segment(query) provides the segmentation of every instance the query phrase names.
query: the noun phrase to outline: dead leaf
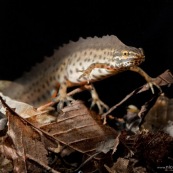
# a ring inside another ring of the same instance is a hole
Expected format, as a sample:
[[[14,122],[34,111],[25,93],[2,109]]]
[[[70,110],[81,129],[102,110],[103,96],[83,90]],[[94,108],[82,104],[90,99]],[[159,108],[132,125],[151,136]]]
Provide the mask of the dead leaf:
[[[2,154],[0,156],[0,172],[3,173],[12,172],[13,170],[13,168],[12,161],[8,159]],[[1,150],[1,144],[0,146],[0,152]]]
[[[170,99],[163,94],[159,96],[155,103],[149,111],[145,117],[143,127],[151,131],[157,131],[162,129],[168,125],[168,121],[173,121],[173,116],[172,118],[173,112],[173,99]]]
[[[98,145],[102,143],[107,141],[108,143],[112,140],[116,140],[115,139],[118,133],[108,126],[103,125],[100,120],[100,122],[96,120],[96,116],[94,119],[91,114],[89,110],[79,101],[76,101],[72,103],[72,105],[67,107],[62,110],[65,113],[58,117],[57,122],[51,123],[46,125],[40,126],[40,129],[48,133],[53,137],[62,143],[74,149],[75,150],[85,154],[93,155],[97,150]],[[112,150],[112,146],[108,149],[108,150]]]
[[[48,156],[47,158],[48,152],[47,147],[55,147],[57,146],[55,142],[49,139],[38,130],[36,129],[32,126],[26,121],[20,117],[10,108],[9,108],[1,98],[2,105],[3,104],[6,108],[6,114],[8,118],[8,128],[7,137],[6,137],[2,146],[1,152],[7,157],[13,160],[13,167],[14,165],[13,171],[16,172],[26,172],[34,170],[36,172],[40,172],[47,169],[50,170],[52,169],[46,165],[48,165]]]
[[[99,150],[99,153],[107,153],[113,148],[117,134],[117,132],[108,126],[103,125],[101,121],[94,116],[92,116],[91,112],[84,106],[82,102],[78,101],[73,102],[72,105],[67,107],[62,110],[63,114],[58,117],[54,118],[54,122],[48,121],[49,122],[43,121],[40,123],[38,120],[38,116],[42,117],[42,114],[39,115],[40,112],[36,110],[32,107],[26,104],[10,100],[8,100],[8,103],[12,103],[15,109],[11,109],[1,98],[1,101],[4,107],[6,108],[9,121],[8,138],[4,144],[4,152],[9,156],[13,153],[14,158],[12,158],[13,160],[21,163],[20,166],[14,164],[14,170],[22,170],[22,169],[26,171],[31,170],[34,166],[34,169],[38,169],[39,166],[43,166],[46,170],[48,165],[48,160],[47,155],[48,151],[47,149],[58,148],[59,147],[51,144],[54,143],[60,143],[67,147],[71,148],[75,151],[88,155],[89,157],[96,154],[95,158],[102,159],[102,154],[97,154],[99,145],[105,143],[104,147]],[[25,114],[24,118],[20,116],[15,112],[16,110],[22,114]],[[12,148],[7,145],[10,139]],[[31,118],[27,116],[31,114]]]
[[[108,172],[111,173],[129,173],[128,169],[129,161],[128,159],[120,158],[118,158],[116,162],[117,163],[113,163],[115,164],[110,168],[106,165],[104,165]]]

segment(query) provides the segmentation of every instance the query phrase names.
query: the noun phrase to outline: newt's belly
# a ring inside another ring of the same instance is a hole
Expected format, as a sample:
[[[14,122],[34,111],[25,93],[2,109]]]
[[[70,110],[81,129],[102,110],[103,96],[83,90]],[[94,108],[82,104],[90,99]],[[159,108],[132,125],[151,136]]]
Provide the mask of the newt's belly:
[[[82,84],[80,83],[85,83],[86,81],[86,84],[89,80],[89,82],[93,82],[101,80],[117,73],[119,72],[117,71],[108,70],[106,69],[96,68],[92,70],[91,73],[86,75],[82,77],[80,76],[84,73],[80,71],[77,71],[77,70],[73,72],[69,70],[67,75],[68,79],[71,83]]]

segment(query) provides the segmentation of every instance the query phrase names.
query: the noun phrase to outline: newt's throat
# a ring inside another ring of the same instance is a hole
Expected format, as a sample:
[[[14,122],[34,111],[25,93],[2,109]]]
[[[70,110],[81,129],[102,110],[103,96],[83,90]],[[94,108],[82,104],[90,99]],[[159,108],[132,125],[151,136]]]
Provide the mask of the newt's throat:
[[[133,58],[123,59],[117,58],[114,63],[115,65],[116,70],[118,68],[125,68],[125,69],[132,66],[137,66],[141,64],[144,60],[144,58],[135,58],[131,59]]]

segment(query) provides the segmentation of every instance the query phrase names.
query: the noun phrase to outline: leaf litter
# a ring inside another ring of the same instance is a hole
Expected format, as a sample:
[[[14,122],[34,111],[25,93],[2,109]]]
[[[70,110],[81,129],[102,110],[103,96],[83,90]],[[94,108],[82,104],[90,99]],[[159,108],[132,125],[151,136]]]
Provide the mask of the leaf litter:
[[[79,101],[73,101],[71,106],[65,107],[59,115],[52,111],[46,112],[36,109],[27,104],[13,100],[1,94],[0,101],[1,99],[0,111],[2,115],[0,120],[1,126],[0,132],[6,128],[7,126],[6,133],[1,136],[0,150],[2,162],[7,164],[0,165],[0,172],[4,172],[7,170],[15,172],[30,172],[28,171],[41,172],[45,171],[50,172],[73,172],[77,171],[88,172],[121,172],[120,170],[121,166],[124,172],[137,172],[137,170],[145,171],[155,165],[154,169],[158,170],[158,166],[161,166],[161,161],[167,157],[167,161],[170,165],[173,157],[169,151],[173,151],[170,144],[173,142],[173,138],[166,133],[158,131],[155,133],[152,131],[142,132],[130,135],[125,129],[118,131],[108,125],[103,124],[102,119],[95,113],[87,109],[83,102]],[[155,79],[155,83],[160,86],[170,86],[173,82],[173,77],[170,71],[167,70]],[[114,106],[106,113],[103,116],[106,123],[106,116],[132,96],[148,90],[147,85],[145,85],[135,90],[131,93],[127,95],[124,99]],[[157,100],[161,93],[152,96],[149,101],[145,102],[138,114],[143,120],[150,109],[153,105],[153,100]],[[159,159],[157,161],[153,158],[161,151]],[[146,169],[145,164],[138,165],[144,159],[148,166]],[[84,90],[77,90],[72,92],[71,95]],[[135,154],[132,156],[127,155],[131,152]],[[79,160],[74,159],[74,157],[78,156]],[[8,165],[5,170],[3,165]],[[75,162],[70,160],[71,156]],[[147,146],[143,150],[142,146]],[[154,150],[156,154],[151,154]],[[116,156],[119,152],[121,156]],[[159,143],[160,147],[156,148]]]

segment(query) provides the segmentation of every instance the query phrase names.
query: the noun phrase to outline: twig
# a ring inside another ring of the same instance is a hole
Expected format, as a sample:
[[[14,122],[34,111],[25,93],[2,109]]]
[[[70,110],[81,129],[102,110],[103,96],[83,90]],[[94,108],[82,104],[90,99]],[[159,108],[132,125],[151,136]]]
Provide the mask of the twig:
[[[104,121],[105,121],[106,116],[115,109],[127,100],[138,91],[135,90],[129,94],[121,101],[117,104],[110,108],[107,112],[102,115],[102,119],[104,119]],[[105,122],[104,123],[105,125]]]
[[[131,97],[136,94],[138,94],[145,91],[149,89],[149,87],[145,87],[148,85],[146,84],[136,89],[129,94],[121,101],[117,104],[110,108],[107,112],[102,115],[102,119],[104,120],[103,124],[106,124],[106,116],[114,110],[123,103]],[[155,78],[154,82],[155,84],[160,86],[169,85],[173,83],[173,76],[169,70],[166,70],[166,71],[157,77]],[[158,95],[162,93],[161,92],[159,93],[158,94]]]

